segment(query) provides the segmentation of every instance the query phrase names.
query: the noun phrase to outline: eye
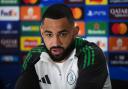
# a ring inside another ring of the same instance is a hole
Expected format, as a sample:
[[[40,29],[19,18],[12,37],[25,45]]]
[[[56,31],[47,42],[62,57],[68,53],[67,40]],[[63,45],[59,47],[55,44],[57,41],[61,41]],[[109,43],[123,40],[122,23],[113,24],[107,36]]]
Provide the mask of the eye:
[[[48,37],[53,37],[53,34],[51,33],[46,33],[45,36]]]
[[[68,34],[68,32],[62,32],[61,34],[60,32],[60,37],[66,37]]]

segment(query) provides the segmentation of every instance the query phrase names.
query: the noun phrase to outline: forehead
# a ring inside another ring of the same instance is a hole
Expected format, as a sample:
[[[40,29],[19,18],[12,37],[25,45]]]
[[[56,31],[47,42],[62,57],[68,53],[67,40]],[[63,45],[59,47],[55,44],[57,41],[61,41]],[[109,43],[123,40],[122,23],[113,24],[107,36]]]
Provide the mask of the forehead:
[[[67,18],[54,19],[46,18],[44,19],[43,28],[48,30],[53,29],[66,29],[72,27],[72,24],[68,22],[70,21],[67,20]]]

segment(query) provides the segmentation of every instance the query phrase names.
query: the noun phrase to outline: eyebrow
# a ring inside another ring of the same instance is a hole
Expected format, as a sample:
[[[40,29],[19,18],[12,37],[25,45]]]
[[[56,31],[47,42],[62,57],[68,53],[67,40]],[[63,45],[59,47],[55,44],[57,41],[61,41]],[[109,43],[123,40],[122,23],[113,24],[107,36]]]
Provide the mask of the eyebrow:
[[[63,29],[63,30],[58,33],[66,32],[70,32],[65,29]],[[45,30],[44,33],[53,33],[51,31]]]
[[[66,32],[70,32],[65,29],[63,29],[63,30],[58,33]]]
[[[45,30],[44,33],[53,33],[51,31]]]

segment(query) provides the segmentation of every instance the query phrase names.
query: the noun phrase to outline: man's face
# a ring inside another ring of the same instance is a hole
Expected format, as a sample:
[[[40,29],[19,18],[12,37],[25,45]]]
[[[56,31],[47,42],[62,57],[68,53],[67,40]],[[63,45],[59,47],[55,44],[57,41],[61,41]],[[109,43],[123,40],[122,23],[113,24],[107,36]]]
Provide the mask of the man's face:
[[[78,29],[74,29],[76,28],[72,25],[74,24],[69,23],[67,19],[68,18],[55,19],[45,18],[44,21],[43,25],[41,27],[41,33],[44,40],[44,42],[47,48],[52,56],[57,59],[62,57],[63,56],[65,51],[73,41],[76,36],[78,32]]]

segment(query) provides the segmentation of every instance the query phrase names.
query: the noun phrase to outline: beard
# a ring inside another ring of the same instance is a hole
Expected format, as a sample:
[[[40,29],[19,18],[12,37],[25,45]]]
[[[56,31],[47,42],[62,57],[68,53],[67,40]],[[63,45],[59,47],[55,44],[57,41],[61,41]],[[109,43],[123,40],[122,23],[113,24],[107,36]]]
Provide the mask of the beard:
[[[51,49],[46,51],[49,53],[49,54],[52,60],[56,62],[59,62],[67,58],[68,56],[69,58],[69,56],[75,47],[75,44],[74,39],[69,46],[68,46],[66,50],[64,47],[58,46],[54,46],[50,48]],[[59,53],[56,52],[55,54],[53,54],[53,50],[55,53],[56,49],[57,49],[61,52]]]

